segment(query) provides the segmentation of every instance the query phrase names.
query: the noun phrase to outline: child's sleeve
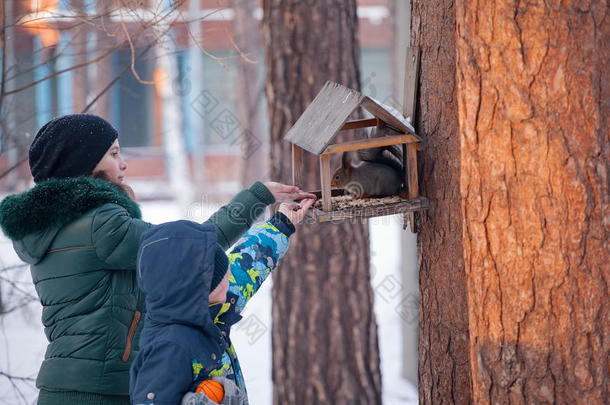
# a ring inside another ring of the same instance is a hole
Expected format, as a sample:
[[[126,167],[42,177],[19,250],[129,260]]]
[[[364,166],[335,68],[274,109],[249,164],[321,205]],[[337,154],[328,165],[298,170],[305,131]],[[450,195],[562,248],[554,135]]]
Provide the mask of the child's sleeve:
[[[235,294],[238,298],[234,304],[236,313],[240,313],[245,307],[250,298],[255,294],[272,270],[276,268],[280,260],[285,254],[289,246],[289,238],[295,231],[293,224],[283,213],[278,213],[265,222],[259,223],[252,226],[229,254],[230,270],[232,274],[229,278],[229,292]]]
[[[163,405],[180,404],[183,396],[189,389],[192,383],[192,368],[191,361],[183,350],[176,344],[169,342],[161,342],[147,348],[144,352],[139,353],[130,370],[130,395],[132,404],[145,405]]]

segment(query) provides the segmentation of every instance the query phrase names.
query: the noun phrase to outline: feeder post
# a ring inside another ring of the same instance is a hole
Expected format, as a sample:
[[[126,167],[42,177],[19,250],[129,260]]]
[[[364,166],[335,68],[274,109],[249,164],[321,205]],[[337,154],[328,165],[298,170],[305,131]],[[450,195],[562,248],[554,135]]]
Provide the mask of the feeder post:
[[[332,204],[331,203],[331,184],[330,161],[330,154],[321,154],[320,157],[320,165],[321,187],[322,205],[323,211],[331,211]]]
[[[292,184],[300,188],[303,186],[302,175],[303,169],[302,171],[303,165],[303,149],[295,144],[292,144]]]
[[[402,149],[402,153],[403,175],[403,190],[406,194],[409,188],[409,179],[408,174],[409,172],[407,154],[407,144],[403,144],[401,145]]]
[[[408,173],[409,195],[409,199],[414,199],[419,197],[419,192],[417,170],[417,147],[415,143],[407,144],[407,157]],[[404,147],[403,152],[404,154]]]
[[[417,99],[417,88],[419,72],[419,47],[410,47],[407,51],[404,100],[403,115],[410,120],[414,127],[415,114]],[[417,172],[417,144],[410,144],[406,146],[407,152],[405,155],[405,149],[403,146],[403,159],[406,155],[406,174],[405,182],[408,182],[409,199],[414,199],[419,197],[419,190]]]
[[[419,71],[419,60],[420,56],[419,47],[410,47],[407,49],[406,64],[406,69],[404,86],[403,109],[403,116],[410,120],[411,125],[415,128],[415,114],[417,103],[417,90]]]
[[[415,114],[417,103],[417,98],[420,52],[418,47],[409,47],[407,50],[404,89],[403,116],[408,119],[413,127],[415,127]],[[419,191],[417,173],[417,144],[410,144],[403,148],[403,166],[405,169],[405,185],[408,183],[409,200],[419,197]],[[407,224],[411,224],[411,231],[417,233],[415,217],[415,213],[411,212],[404,215],[404,228],[406,228]]]

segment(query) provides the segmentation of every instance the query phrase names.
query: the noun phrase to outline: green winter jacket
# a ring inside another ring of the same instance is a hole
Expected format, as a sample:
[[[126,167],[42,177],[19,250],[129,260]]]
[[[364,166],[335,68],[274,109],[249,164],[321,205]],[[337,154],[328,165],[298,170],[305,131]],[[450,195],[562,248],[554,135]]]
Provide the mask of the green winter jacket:
[[[152,224],[142,221],[139,207],[119,188],[104,180],[87,177],[65,179],[52,179],[40,183],[27,192],[5,198],[0,205],[0,225],[6,235],[10,238],[19,257],[30,265],[32,278],[43,307],[42,320],[49,343],[37,380],[37,387],[47,391],[76,391],[109,395],[127,395],[129,391],[129,367],[138,350],[138,339],[144,312],[144,298],[137,286],[135,274],[136,258],[140,236]],[[262,183],[257,182],[250,189],[240,192],[230,203],[219,210],[208,220],[216,225],[218,241],[227,250],[275,198]]]

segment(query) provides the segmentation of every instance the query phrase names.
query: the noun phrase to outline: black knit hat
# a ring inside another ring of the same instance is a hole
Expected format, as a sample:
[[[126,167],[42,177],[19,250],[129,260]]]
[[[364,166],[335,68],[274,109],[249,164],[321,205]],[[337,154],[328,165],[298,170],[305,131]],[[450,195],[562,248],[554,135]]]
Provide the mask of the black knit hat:
[[[98,116],[87,114],[72,114],[59,117],[50,121],[39,130],[29,149],[29,162],[32,175],[36,183],[52,178],[59,178],[74,177],[91,174],[94,169],[113,143],[118,137],[117,131],[105,120]]]
[[[217,244],[215,253],[214,268],[214,272],[212,278],[210,289],[210,292],[214,290],[220,283],[224,277],[228,269],[228,264],[229,264],[227,256],[221,246]]]

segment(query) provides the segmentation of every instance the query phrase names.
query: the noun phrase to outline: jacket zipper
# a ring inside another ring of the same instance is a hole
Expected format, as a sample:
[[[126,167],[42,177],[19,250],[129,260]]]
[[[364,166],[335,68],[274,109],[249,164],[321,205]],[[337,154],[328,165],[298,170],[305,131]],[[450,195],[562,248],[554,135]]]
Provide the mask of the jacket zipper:
[[[138,325],[141,318],[141,311],[135,311],[128,333],[126,345],[122,357],[121,355],[121,359],[124,363],[128,361],[132,350],[132,342]]]
[[[46,253],[52,253],[56,252],[67,251],[77,249],[83,249],[92,248],[95,246],[75,246],[71,247],[61,248],[50,250]]]

